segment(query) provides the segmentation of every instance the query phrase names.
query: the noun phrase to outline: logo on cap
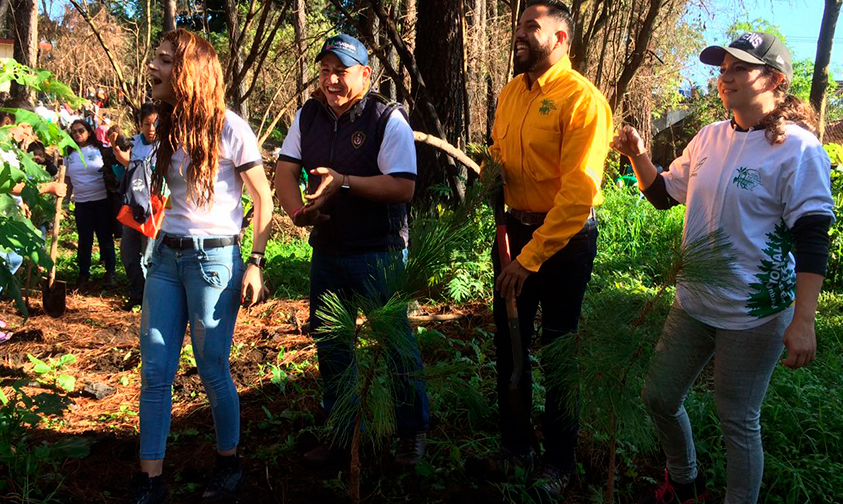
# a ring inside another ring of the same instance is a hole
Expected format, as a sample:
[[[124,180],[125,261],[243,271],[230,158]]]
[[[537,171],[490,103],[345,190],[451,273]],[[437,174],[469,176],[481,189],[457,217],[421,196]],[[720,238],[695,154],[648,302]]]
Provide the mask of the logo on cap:
[[[749,44],[754,48],[758,48],[763,42],[763,38],[759,34],[755,33],[746,33],[738,39],[738,42],[745,42]]]
[[[352,146],[356,149],[359,149],[363,144],[365,140],[366,136],[362,131],[358,131],[353,133],[351,137]]]
[[[356,47],[353,45],[348,43],[341,40],[335,40],[330,42],[326,45],[324,50],[329,51],[336,49],[347,51],[352,53],[356,53]]]

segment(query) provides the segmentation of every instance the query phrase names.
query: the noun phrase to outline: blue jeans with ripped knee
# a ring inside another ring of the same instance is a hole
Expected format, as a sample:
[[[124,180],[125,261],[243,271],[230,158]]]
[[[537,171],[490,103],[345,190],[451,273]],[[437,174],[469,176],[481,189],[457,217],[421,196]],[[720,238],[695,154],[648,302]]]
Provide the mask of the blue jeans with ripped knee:
[[[239,303],[244,266],[238,245],[204,249],[204,237],[193,237],[193,249],[175,250],[157,240],[150,262],[143,299],[140,342],[142,360],[140,406],[140,460],[158,460],[164,458],[171,417],[171,389],[178,369],[183,338],[188,323],[198,372],[210,402],[215,426],[218,451],[233,450],[239,443],[240,419],[239,398],[230,374],[229,357]]]

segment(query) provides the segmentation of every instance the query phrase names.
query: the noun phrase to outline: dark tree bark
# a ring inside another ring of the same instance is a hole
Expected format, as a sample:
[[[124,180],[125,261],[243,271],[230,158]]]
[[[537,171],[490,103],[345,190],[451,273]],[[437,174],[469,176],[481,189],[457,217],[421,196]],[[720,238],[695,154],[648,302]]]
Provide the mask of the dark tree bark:
[[[418,3],[415,57],[418,68],[427,88],[423,90],[414,82],[413,94],[426,92],[426,97],[434,106],[441,120],[447,141],[458,147],[466,144],[463,101],[466,83],[463,60],[464,53],[459,2],[451,0],[425,0]],[[418,150],[418,176],[416,194],[424,196],[428,193],[427,189],[434,184],[448,183],[455,193],[455,201],[461,201],[464,190],[465,169],[458,171],[452,160],[447,163],[446,170],[442,170],[440,163],[443,159],[438,153],[425,146],[420,146]],[[414,113],[411,120],[415,129],[429,133],[437,133],[426,127],[419,114]]]
[[[306,38],[306,21],[305,0],[296,0],[296,8],[294,30],[296,51],[299,57],[296,67],[297,77],[297,105],[300,109],[308,97],[307,83],[309,78],[307,61],[305,55],[304,39]]]
[[[653,32],[653,28],[663,0],[650,0],[650,6],[645,18],[639,25],[636,36],[634,49],[624,66],[623,70],[617,81],[614,91],[609,100],[612,110],[615,111],[618,105],[623,101],[623,97],[631,81],[643,62]]]
[[[38,37],[38,22],[37,18],[38,8],[36,0],[11,0],[11,16],[14,45],[13,56],[16,61],[33,68],[37,67]],[[16,97],[29,98],[32,92],[25,86],[20,86],[13,82],[11,88],[11,94]]]
[[[164,32],[172,31],[176,29],[176,20],[177,0],[162,0],[163,6],[163,28]]]
[[[820,118],[819,134],[822,141],[825,127],[825,109],[828,85],[828,71],[834,35],[843,0],[825,0],[825,5],[817,47],[814,70],[810,94],[810,102],[819,114]]]
[[[240,75],[243,71],[243,59],[241,51],[241,45],[237,42],[240,38],[241,34],[237,4],[237,0],[225,0],[225,8],[228,27],[230,56],[231,60],[229,65],[235,75]],[[248,105],[247,101],[244,97],[245,92],[243,79],[236,79],[230,85],[227,91],[229,104],[235,112],[243,118],[248,120]]]

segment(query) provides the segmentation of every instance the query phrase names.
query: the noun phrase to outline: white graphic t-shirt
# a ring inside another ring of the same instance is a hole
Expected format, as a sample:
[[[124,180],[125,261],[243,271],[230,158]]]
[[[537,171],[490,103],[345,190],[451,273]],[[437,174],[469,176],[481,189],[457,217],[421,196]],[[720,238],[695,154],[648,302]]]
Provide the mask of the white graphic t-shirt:
[[[791,229],[799,218],[806,215],[832,215],[833,203],[830,188],[830,160],[817,138],[807,130],[793,124],[786,126],[786,140],[780,145],[769,145],[764,130],[736,131],[727,120],[706,126],[692,140],[663,176],[668,194],[679,202],[686,204],[683,244],[720,231],[735,257],[735,277],[728,287],[677,284],[677,304],[693,317],[714,327],[738,330],[762,325],[790,306],[794,301],[796,280]]]
[[[103,177],[103,158],[99,149],[91,144],[80,149],[84,160],[84,164],[78,151],[72,150],[69,155],[64,158],[66,169],[66,175],[70,180],[73,186],[74,202],[79,203],[97,201],[106,199],[108,195]]]
[[[165,233],[178,236],[233,236],[240,232],[243,215],[241,199],[243,183],[239,173],[253,167],[262,165],[262,159],[256,138],[247,122],[231,111],[226,111],[225,120],[221,135],[219,159],[219,166],[214,183],[214,195],[211,205],[206,208],[197,208],[193,201],[187,199],[188,189],[184,174],[190,160],[186,152],[181,149],[175,152],[172,157],[166,180],[170,192],[169,201],[172,207],[166,210],[162,228]]]

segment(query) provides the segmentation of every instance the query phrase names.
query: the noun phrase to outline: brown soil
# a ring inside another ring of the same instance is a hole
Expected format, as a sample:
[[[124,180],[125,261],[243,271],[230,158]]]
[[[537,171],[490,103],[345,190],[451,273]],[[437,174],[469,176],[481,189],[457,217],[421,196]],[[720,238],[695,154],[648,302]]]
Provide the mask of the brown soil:
[[[32,315],[24,326],[9,302],[0,303],[0,315],[15,331],[11,340],[0,345],[0,384],[7,393],[14,381],[34,377],[27,353],[44,359],[70,353],[78,359],[66,371],[77,378],[77,392],[87,383],[100,382],[116,388],[115,394],[98,401],[74,391],[72,407],[65,413],[62,422],[38,431],[37,436],[48,442],[75,435],[89,438],[93,444],[89,457],[66,461],[59,471],[66,477],[59,497],[63,503],[118,503],[127,500],[130,478],[137,469],[139,362],[137,339],[140,314],[118,311],[122,299],[72,293],[67,297],[68,312],[57,320],[43,314],[38,297],[31,299]],[[318,427],[323,423],[314,342],[300,331],[308,318],[307,302],[298,300],[274,300],[239,314],[231,372],[241,399],[241,444],[239,449],[249,476],[240,503],[346,503],[342,486],[347,484],[347,466],[335,466],[323,471],[308,470],[302,466],[302,454],[318,443]],[[172,425],[165,468],[173,503],[197,502],[214,462],[213,423],[203,388],[195,368],[184,362],[174,384]],[[461,504],[502,502],[502,492],[493,486],[445,473],[436,485],[415,474],[396,471],[384,450],[378,455],[369,452],[364,459],[362,492],[366,502],[452,502]],[[459,320],[426,323],[449,336],[466,340],[476,337],[476,326],[491,332],[493,324],[485,306],[480,304],[446,312],[466,315]],[[432,425],[430,451],[450,449],[446,443],[465,443],[476,438],[494,436],[495,432],[477,432],[466,426]],[[269,363],[297,365],[301,372],[290,371],[284,393],[270,381]],[[573,485],[570,502],[588,502],[588,485],[583,481]],[[423,305],[421,314],[443,313],[443,309]],[[25,389],[36,394],[39,390],[29,387]],[[470,447],[461,456],[471,455]],[[385,497],[401,494],[401,499]],[[427,362],[436,357],[424,355]]]

